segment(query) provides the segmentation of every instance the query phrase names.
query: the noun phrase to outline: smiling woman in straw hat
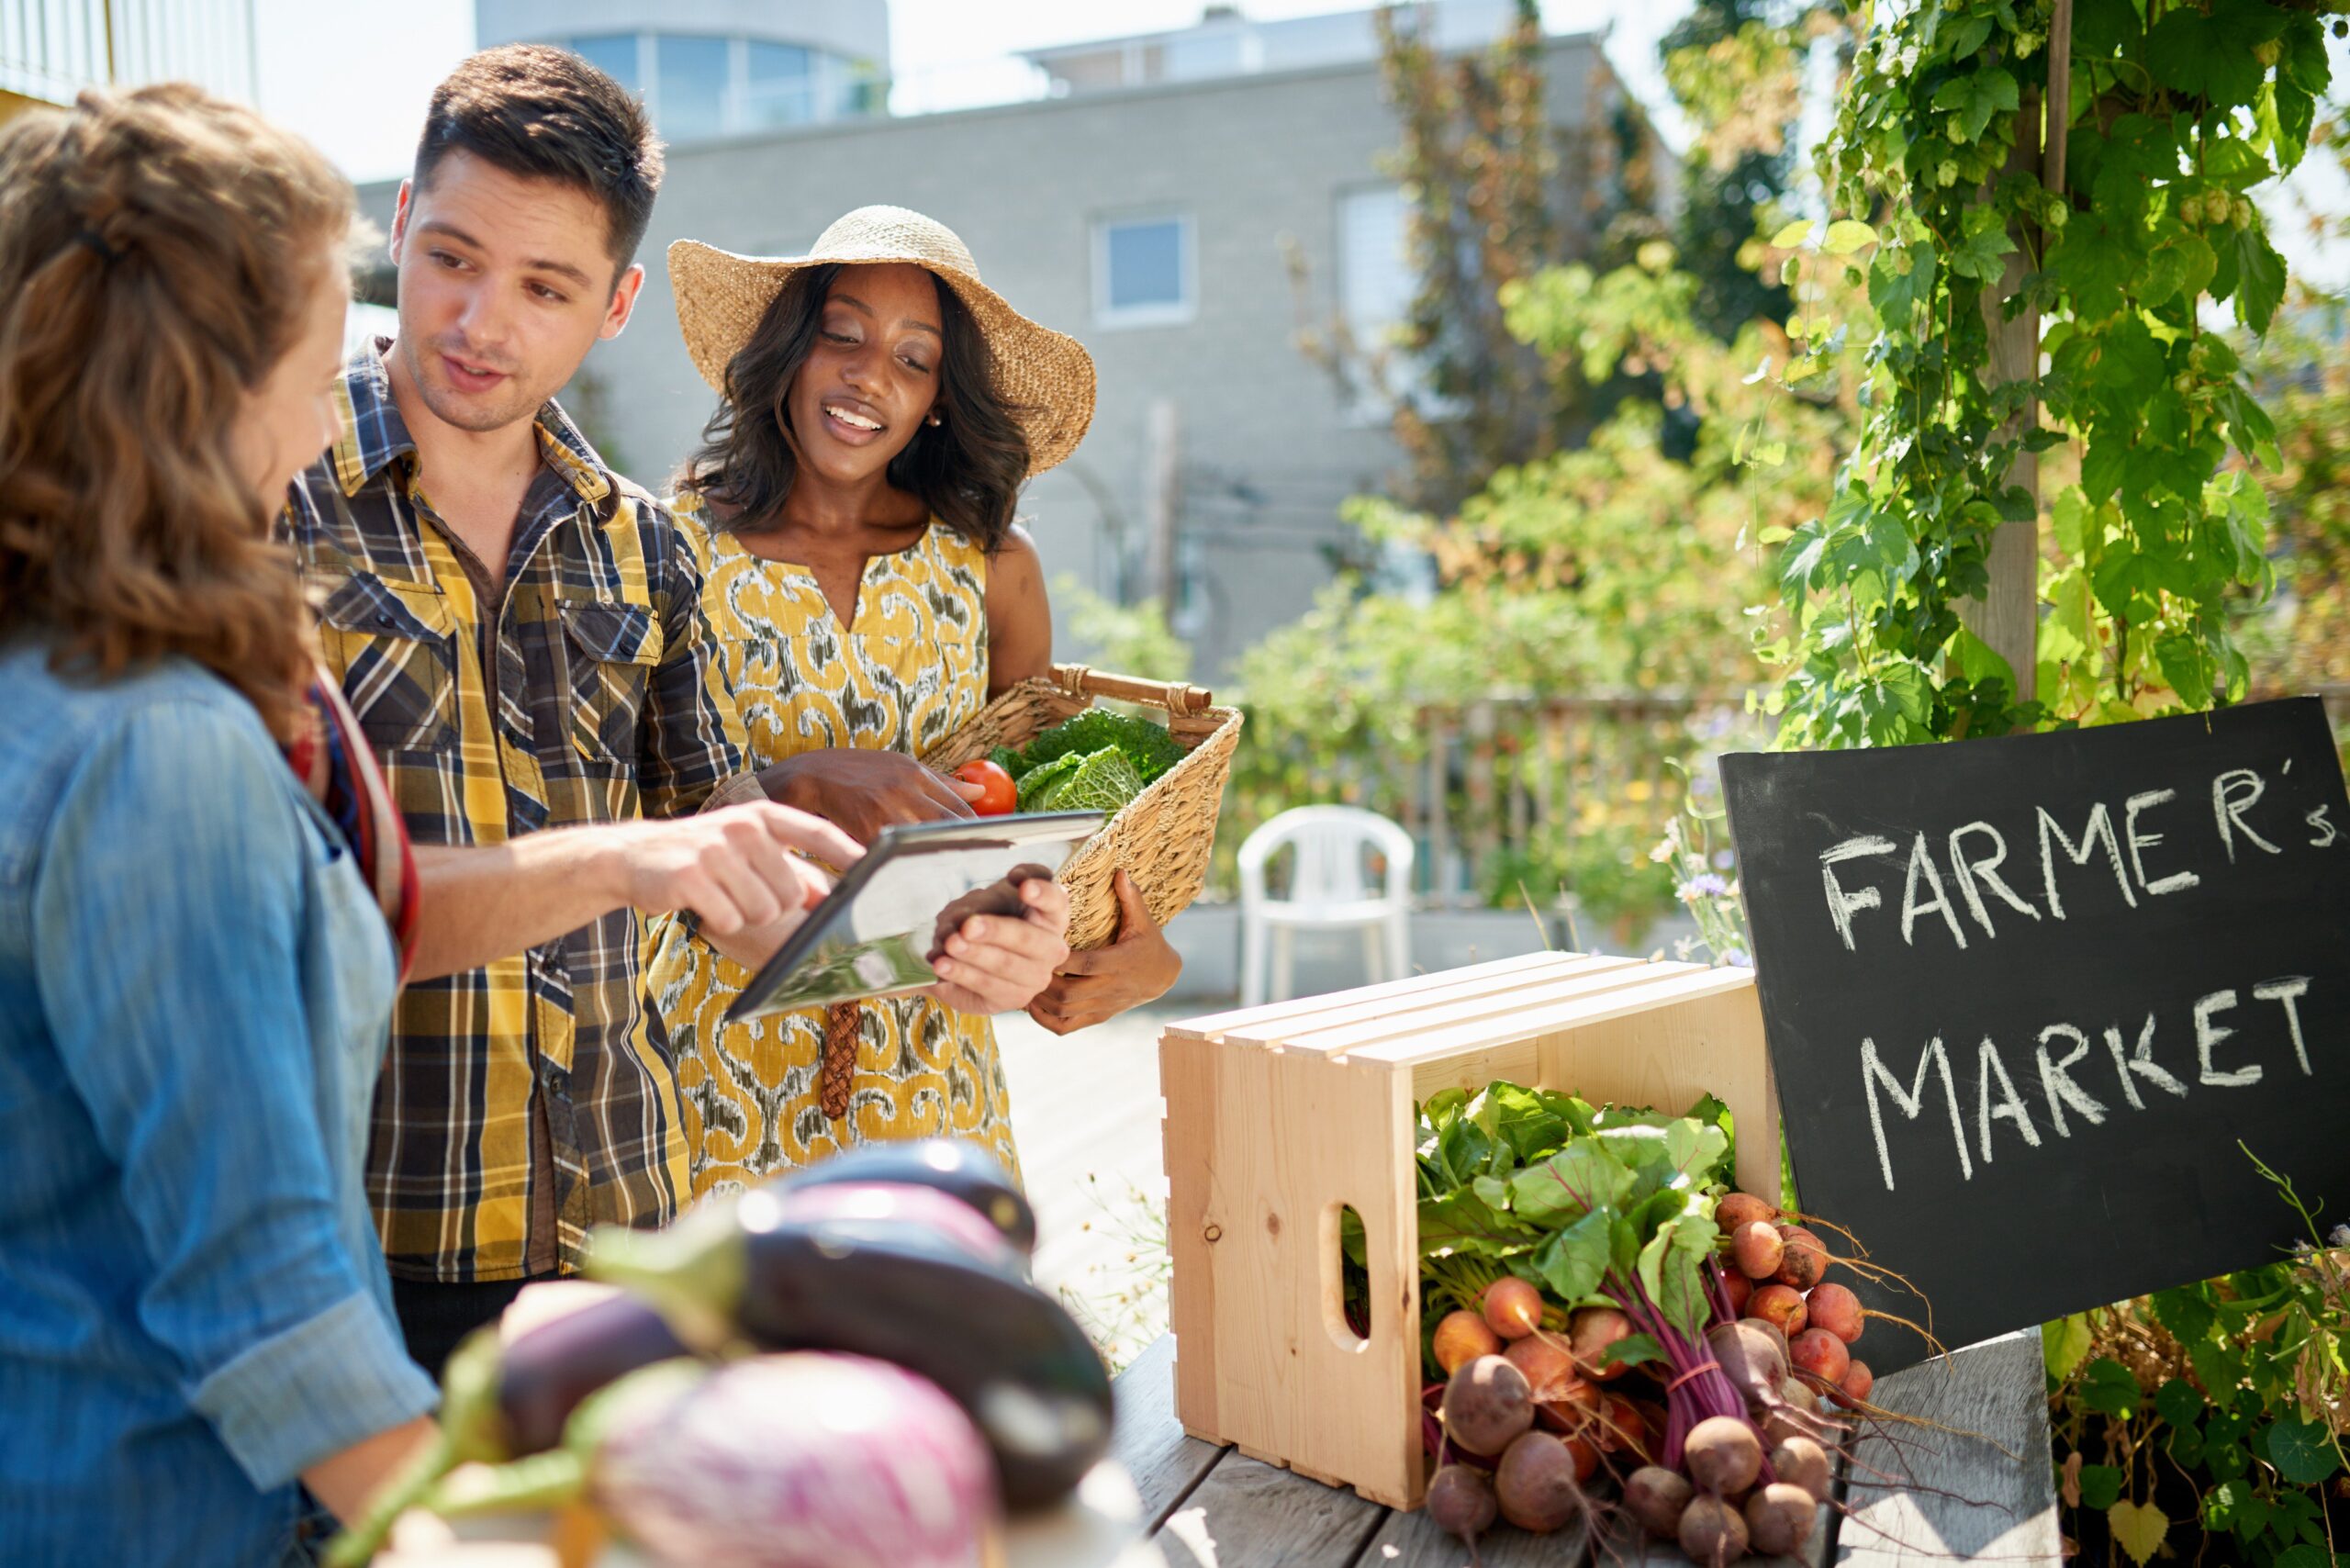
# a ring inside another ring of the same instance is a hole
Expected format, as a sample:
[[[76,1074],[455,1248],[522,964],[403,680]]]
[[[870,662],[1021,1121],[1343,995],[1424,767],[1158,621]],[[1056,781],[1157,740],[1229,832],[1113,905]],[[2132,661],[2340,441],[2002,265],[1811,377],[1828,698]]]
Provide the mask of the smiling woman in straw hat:
[[[943,224],[902,208],[869,206],[838,219],[804,257],[753,259],[684,240],[670,247],[669,266],[683,336],[697,366],[722,399],[677,485],[676,513],[704,558],[705,602],[757,766],[782,800],[830,817],[862,841],[888,823],[967,814],[977,790],[922,767],[915,756],[970,721],[990,696],[1051,667],[1051,618],[1035,544],[1013,520],[1020,486],[1073,452],[1092,417],[1095,371],[1082,345],[1024,318],[983,284],[968,249]],[[862,1142],[945,1135],[978,1140],[1016,1168],[1005,1088],[991,1025],[917,998],[722,1025],[720,1016],[750,975],[675,925],[660,932],[649,984],[677,1047],[698,1193],[748,1183]],[[1060,1033],[1163,994],[1181,964],[1122,874],[1123,930],[1116,945],[1079,956],[1029,1011]]]

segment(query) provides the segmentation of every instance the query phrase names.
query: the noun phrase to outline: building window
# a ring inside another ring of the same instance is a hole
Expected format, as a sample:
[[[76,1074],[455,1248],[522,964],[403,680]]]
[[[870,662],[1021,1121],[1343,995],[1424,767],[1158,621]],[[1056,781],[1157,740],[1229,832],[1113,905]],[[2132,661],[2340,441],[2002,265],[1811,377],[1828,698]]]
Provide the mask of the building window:
[[[809,123],[818,118],[816,71],[818,54],[801,47],[751,40],[745,43],[745,80],[741,102],[745,128],[762,129]]]
[[[676,34],[632,33],[578,36],[560,41],[639,96],[666,140],[683,143],[880,113],[886,84],[869,70],[821,50],[746,38]]]
[[[1427,368],[1423,360],[1396,344],[1397,329],[1407,320],[1421,283],[1409,249],[1409,205],[1399,185],[1388,184],[1341,191],[1337,212],[1338,311],[1359,359],[1348,368],[1353,388],[1349,416],[1370,423],[1385,420],[1400,401],[1418,401],[1423,413],[1441,417],[1453,410],[1450,403],[1427,399]]]
[[[1156,215],[1099,221],[1094,230],[1095,319],[1099,326],[1123,326],[1178,323],[1191,319],[1197,309],[1196,250],[1193,221],[1189,215]]]
[[[1392,184],[1342,192],[1338,205],[1340,311],[1359,346],[1369,350],[1383,343],[1391,330],[1405,319],[1417,286],[1407,249],[1406,226],[1407,207],[1400,186]]]
[[[682,142],[711,138],[728,131],[727,108],[732,77],[729,39],[663,34],[655,39],[655,76],[658,95],[655,118],[665,138]]]
[[[568,41],[568,48],[585,61],[610,75],[627,92],[641,94],[644,84],[639,59],[640,36],[635,33],[575,38]]]

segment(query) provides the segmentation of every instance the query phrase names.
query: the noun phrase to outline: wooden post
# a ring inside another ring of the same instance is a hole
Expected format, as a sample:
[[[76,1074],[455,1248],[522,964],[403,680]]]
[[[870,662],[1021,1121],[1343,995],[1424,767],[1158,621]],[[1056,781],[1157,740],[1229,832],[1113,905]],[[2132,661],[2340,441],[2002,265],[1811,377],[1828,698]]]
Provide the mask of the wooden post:
[[[2039,557],[2037,455],[2028,451],[2017,454],[2006,479],[2033,498],[2033,516],[2000,524],[1993,534],[1988,561],[1989,584],[1985,597],[1961,605],[1961,620],[1975,635],[2007,660],[2015,676],[2017,702],[2029,702],[2036,693],[2037,575]],[[2028,265],[2020,243],[2009,256],[1997,288],[1985,290],[1980,300],[1990,339],[1990,377],[1992,386],[2036,379],[2039,366],[2040,324],[2038,309],[2028,305],[2010,319],[2003,318],[2004,304],[2020,291]],[[2020,115],[2020,132],[2007,168],[2036,173],[2041,163],[2038,94],[2028,94]],[[2002,433],[2015,435],[2037,425],[2037,401],[2028,401]]]
[[[1993,534],[1988,564],[1989,583],[1986,597],[1961,605],[1961,620],[1977,637],[2005,658],[2016,677],[2016,701],[2030,702],[2036,695],[2037,575],[2039,566],[2038,468],[2036,454],[2024,451],[2016,456],[2007,478],[2032,498],[2033,516],[2001,524]],[[2069,58],[2073,0],[2057,0],[2047,43],[2050,65],[2045,107],[2048,129],[2044,157],[2041,131],[2042,103],[2039,94],[2028,94],[2020,108],[2019,133],[2008,169],[2038,174],[2047,188],[2062,192],[2070,91]],[[2040,357],[2040,318],[2036,308],[2027,306],[2011,319],[2003,319],[2004,303],[2020,292],[2028,267],[2020,235],[1997,289],[1985,292],[1981,301],[1990,336],[1992,385],[2037,379]],[[2026,433],[2038,426],[2037,402],[2026,402],[2008,430]]]

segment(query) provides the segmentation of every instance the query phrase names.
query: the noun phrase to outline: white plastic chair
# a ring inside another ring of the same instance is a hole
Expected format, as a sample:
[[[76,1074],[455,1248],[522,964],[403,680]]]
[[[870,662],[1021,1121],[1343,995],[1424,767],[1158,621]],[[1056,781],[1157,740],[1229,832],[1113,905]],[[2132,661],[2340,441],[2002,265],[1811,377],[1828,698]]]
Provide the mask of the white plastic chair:
[[[1237,855],[1243,902],[1243,1006],[1289,998],[1293,986],[1295,933],[1299,930],[1361,930],[1371,980],[1400,979],[1408,971],[1408,921],[1415,848],[1410,835],[1397,823],[1369,811],[1345,806],[1311,806],[1283,812],[1249,834]],[[1287,898],[1269,897],[1266,873],[1269,863],[1285,849],[1293,851]],[[1375,887],[1367,860],[1374,855],[1383,861],[1383,876]]]

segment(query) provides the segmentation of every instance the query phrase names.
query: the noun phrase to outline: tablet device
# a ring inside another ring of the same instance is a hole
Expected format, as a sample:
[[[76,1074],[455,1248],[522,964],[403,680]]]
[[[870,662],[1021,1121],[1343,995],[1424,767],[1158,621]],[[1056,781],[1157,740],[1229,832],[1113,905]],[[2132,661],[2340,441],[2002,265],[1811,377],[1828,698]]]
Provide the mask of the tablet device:
[[[1102,812],[1079,811],[893,825],[883,830],[827,897],[792,934],[727,1010],[725,1022],[840,1002],[907,993],[936,983],[930,959],[942,951],[946,936],[974,913],[1022,914],[1017,883],[1031,877],[1049,878],[1104,824]]]

